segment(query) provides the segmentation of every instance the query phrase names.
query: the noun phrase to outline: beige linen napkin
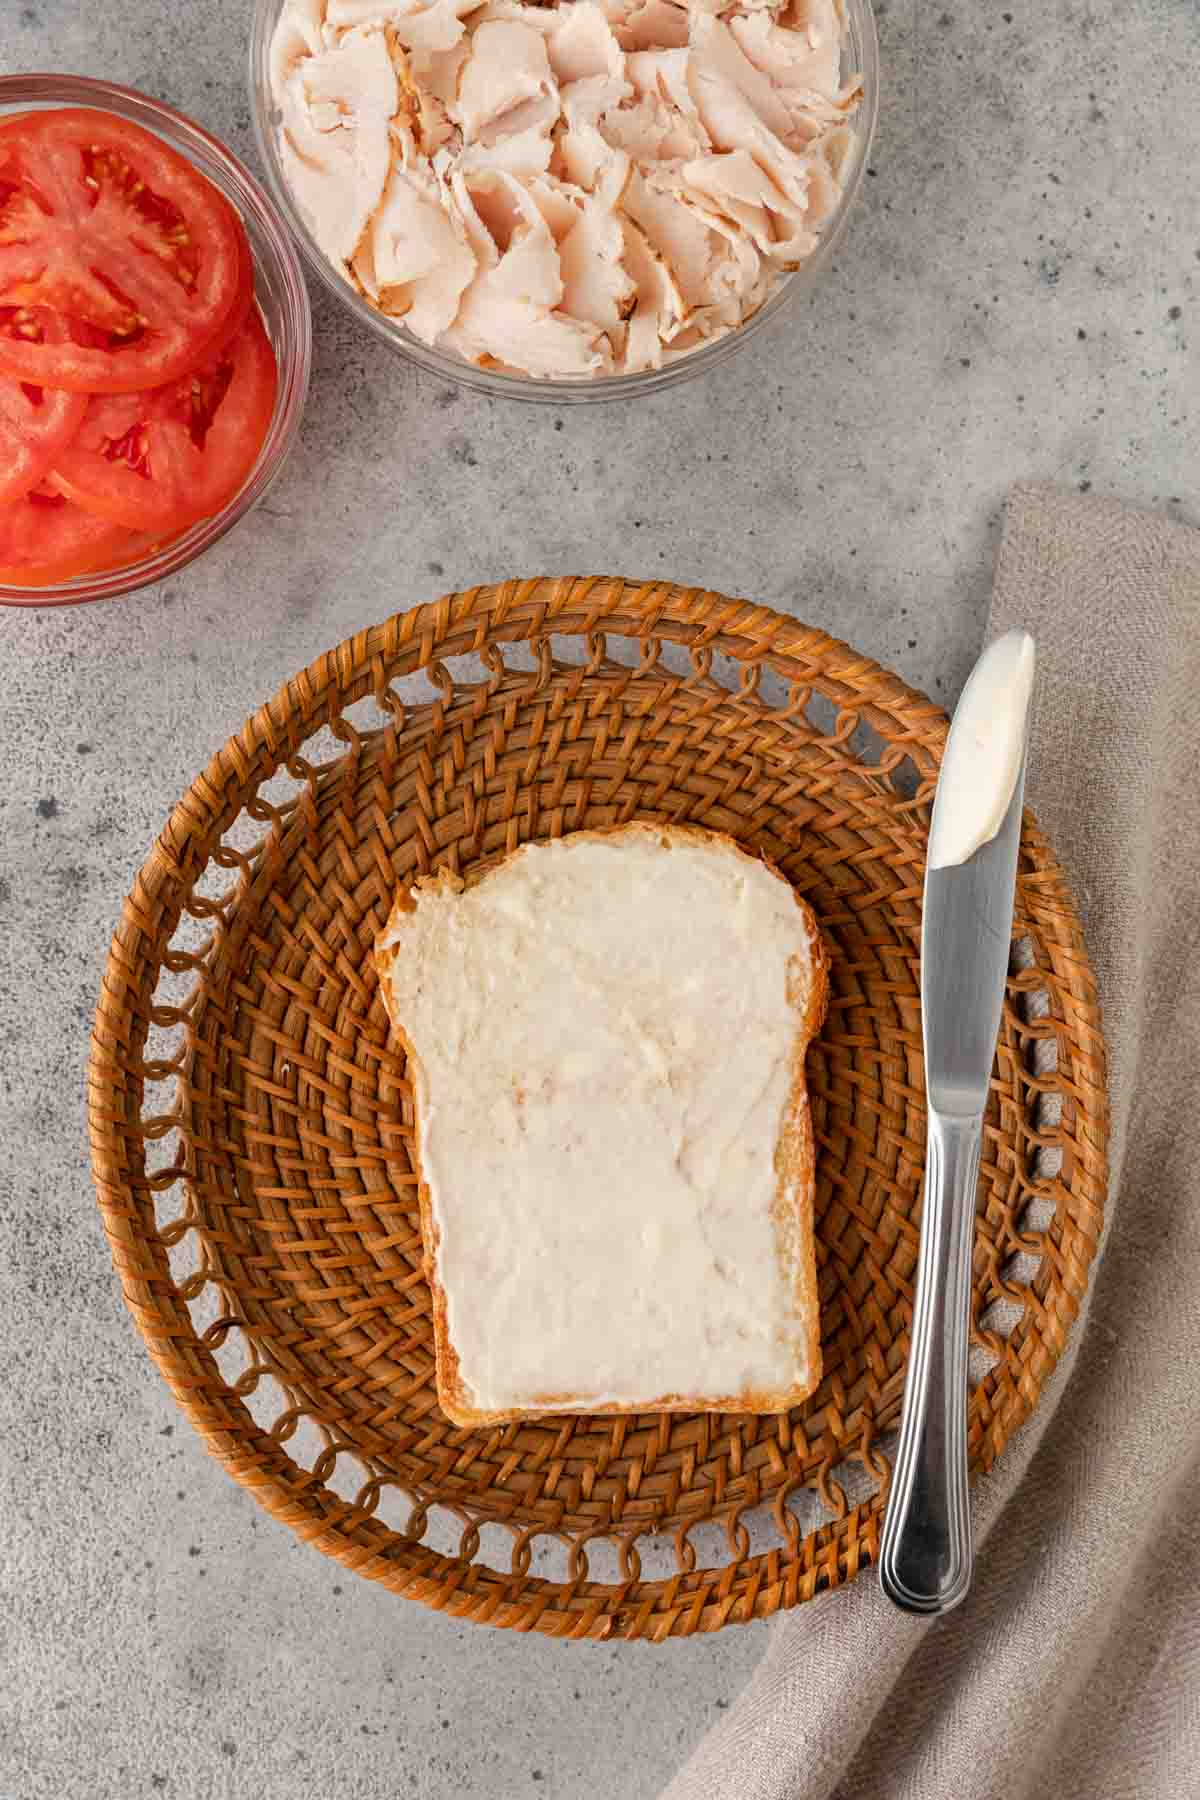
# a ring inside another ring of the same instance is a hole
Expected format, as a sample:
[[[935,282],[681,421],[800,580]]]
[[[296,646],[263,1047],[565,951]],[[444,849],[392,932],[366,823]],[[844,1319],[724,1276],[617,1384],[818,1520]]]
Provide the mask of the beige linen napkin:
[[[978,1558],[975,1588],[960,1609],[937,1623],[907,1619],[884,1602],[871,1575],[780,1620],[747,1692],[667,1789],[668,1800],[1188,1800],[1200,1792],[1200,531],[1044,485],[1021,485],[1010,497],[988,634],[1024,625],[1039,641],[1039,685],[1029,799],[1073,880],[1104,1002],[1113,1128],[1108,1228],[1088,1307],[1034,1417],[974,1492]]]

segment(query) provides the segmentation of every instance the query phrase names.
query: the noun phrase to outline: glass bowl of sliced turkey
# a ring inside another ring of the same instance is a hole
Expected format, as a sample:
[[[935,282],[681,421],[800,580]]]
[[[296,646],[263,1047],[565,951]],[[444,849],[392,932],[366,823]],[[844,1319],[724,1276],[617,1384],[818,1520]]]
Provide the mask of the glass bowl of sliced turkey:
[[[878,50],[868,0],[302,0],[258,0],[251,46],[251,84],[259,146],[278,202],[316,272],[363,323],[427,371],[487,392],[556,403],[642,394],[712,367],[780,315],[830,261],[861,183],[876,119]]]

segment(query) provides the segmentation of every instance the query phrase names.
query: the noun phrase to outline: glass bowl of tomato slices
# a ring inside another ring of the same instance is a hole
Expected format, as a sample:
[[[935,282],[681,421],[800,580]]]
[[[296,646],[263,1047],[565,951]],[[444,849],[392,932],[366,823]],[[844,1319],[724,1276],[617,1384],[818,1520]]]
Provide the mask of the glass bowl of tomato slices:
[[[311,366],[311,315],[299,258],[271,200],[228,149],[173,108],[122,86],[81,77],[36,74],[0,77],[0,605],[62,605],[111,598],[164,579],[201,555],[263,497],[282,466],[299,427]]]

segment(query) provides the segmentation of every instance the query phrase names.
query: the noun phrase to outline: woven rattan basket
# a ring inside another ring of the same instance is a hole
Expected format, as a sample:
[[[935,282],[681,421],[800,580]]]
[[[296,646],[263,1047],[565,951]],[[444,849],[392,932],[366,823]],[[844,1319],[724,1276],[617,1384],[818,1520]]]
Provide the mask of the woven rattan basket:
[[[846,646],[760,606],[661,584],[562,578],[457,593],[360,633],[295,678],[224,746],[176,809],[136,880],[112,946],[96,1022],[89,1080],[90,1132],[100,1206],[127,1302],[164,1378],[216,1457],[275,1516],[346,1567],[454,1616],[562,1636],[666,1639],[771,1614],[853,1579],[874,1557],[907,1353],[924,1136],[917,956],[928,799],[947,727],[940,709]],[[815,1396],[787,1416],[561,1417],[473,1433],[453,1428],[437,1409],[404,1056],[390,1042],[368,955],[399,883],[442,864],[464,871],[527,840],[641,817],[709,825],[768,855],[815,907],[834,954],[832,1010],[808,1062],[819,1156],[817,1210],[825,1376]],[[1076,913],[1052,853],[1028,815],[1022,843],[1013,965],[988,1109],[975,1241],[970,1446],[975,1469],[986,1470],[1036,1402],[1078,1311],[1101,1228],[1106,1176],[1103,1047],[1095,990]]]

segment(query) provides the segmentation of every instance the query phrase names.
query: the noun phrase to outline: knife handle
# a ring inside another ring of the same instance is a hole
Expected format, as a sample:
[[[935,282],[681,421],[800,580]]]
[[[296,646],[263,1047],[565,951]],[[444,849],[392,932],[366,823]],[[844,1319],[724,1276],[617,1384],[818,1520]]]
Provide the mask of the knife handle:
[[[927,1158],[911,1348],[905,1385],[901,1431],[880,1547],[879,1575],[883,1590],[900,1609],[921,1614],[938,1614],[958,1604],[969,1590],[973,1561],[967,1474],[967,1367],[971,1264],[974,1235],[975,1201],[982,1137],[982,1114],[961,1118],[929,1110]]]

